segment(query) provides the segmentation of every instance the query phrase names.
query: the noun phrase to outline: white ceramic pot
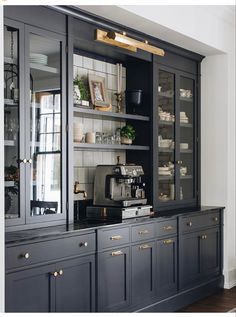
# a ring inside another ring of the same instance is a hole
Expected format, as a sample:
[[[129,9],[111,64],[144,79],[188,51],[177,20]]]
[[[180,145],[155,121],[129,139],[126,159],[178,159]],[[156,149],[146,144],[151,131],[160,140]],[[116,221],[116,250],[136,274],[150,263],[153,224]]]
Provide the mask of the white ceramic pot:
[[[127,138],[128,137],[121,137],[121,144],[128,144],[128,145],[132,144],[132,140]]]

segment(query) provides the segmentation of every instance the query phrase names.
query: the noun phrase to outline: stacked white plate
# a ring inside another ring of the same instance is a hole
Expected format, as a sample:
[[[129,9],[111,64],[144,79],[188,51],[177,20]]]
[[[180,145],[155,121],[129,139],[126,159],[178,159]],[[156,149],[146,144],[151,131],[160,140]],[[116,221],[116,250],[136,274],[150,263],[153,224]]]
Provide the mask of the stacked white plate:
[[[183,123],[188,123],[189,122],[189,118],[187,116],[185,112],[180,112],[180,122]]]
[[[30,56],[30,63],[34,63],[43,65],[47,65],[48,61],[48,56],[43,54],[31,53]]]

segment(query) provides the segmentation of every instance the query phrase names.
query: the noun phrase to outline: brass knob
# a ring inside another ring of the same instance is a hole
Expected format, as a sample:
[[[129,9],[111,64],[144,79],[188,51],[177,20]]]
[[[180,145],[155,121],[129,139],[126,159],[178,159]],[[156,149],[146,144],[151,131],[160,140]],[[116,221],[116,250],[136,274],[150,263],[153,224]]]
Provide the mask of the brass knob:
[[[207,239],[207,235],[205,235],[205,239]]]
[[[114,251],[110,254],[113,256],[118,256],[123,255],[123,253],[120,249],[119,251]]]
[[[192,226],[192,222],[191,221],[187,223],[187,226],[191,227]]]
[[[57,273],[56,271],[51,274],[55,277],[59,276],[58,275],[58,271]]]
[[[121,235],[118,235],[110,237],[110,240],[118,240],[122,239],[122,236]]]
[[[205,235],[202,235],[201,238],[203,241],[205,239]]]
[[[218,217],[214,217],[213,219],[216,223],[218,221]]]
[[[140,236],[141,235],[148,234],[150,232],[147,230],[142,230],[138,232]]]
[[[86,242],[81,242],[80,245],[80,247],[87,247],[88,246],[88,242],[84,241]]]
[[[23,163],[26,164],[27,163],[27,159],[25,157],[24,159],[20,159],[16,161],[19,163]]]
[[[184,163],[180,160],[176,162],[178,163],[176,164],[180,164]]]
[[[167,239],[169,240],[165,240],[164,239],[163,244],[169,244],[173,243],[173,240],[171,239]]]
[[[22,254],[22,257],[26,259],[27,259],[31,256],[30,255],[29,253],[24,253],[26,254]]]
[[[32,164],[32,159],[28,159],[27,162],[27,163]]]
[[[58,272],[60,276],[63,275],[63,270],[61,270],[63,269],[59,270],[59,272]]]

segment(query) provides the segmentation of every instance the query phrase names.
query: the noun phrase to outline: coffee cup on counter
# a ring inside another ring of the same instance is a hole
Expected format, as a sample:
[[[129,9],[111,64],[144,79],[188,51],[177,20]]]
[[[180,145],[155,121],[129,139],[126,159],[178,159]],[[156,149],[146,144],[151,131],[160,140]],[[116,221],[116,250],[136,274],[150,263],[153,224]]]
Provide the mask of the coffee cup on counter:
[[[95,134],[94,132],[87,132],[85,135],[85,142],[87,143],[94,144],[96,139]]]

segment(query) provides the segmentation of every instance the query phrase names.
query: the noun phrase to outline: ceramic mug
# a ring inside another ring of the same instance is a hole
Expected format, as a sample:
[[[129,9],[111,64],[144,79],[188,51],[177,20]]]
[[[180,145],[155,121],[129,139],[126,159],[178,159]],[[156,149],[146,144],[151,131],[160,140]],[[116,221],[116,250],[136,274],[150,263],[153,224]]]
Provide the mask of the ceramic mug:
[[[96,139],[96,136],[94,132],[87,132],[85,135],[85,142],[87,143],[94,144]]]

